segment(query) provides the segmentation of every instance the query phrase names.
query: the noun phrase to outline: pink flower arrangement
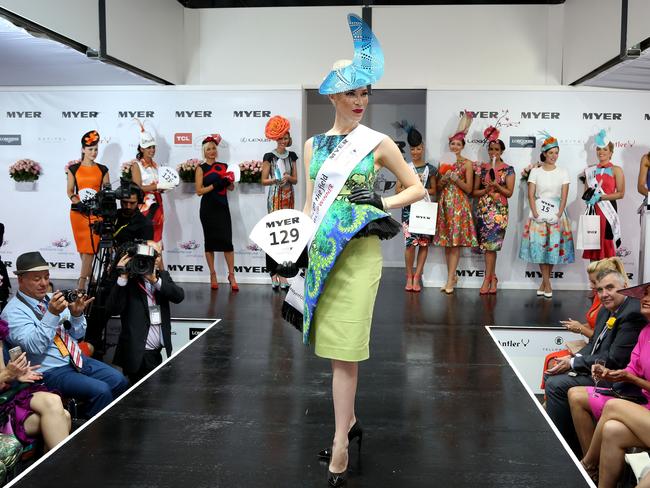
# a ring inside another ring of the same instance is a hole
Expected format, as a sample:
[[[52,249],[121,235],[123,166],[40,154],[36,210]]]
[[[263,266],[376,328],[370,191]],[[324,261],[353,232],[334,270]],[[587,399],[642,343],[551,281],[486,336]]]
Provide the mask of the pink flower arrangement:
[[[195,173],[196,169],[201,163],[200,159],[193,158],[195,159],[189,159],[177,165],[176,169],[182,182],[193,183],[195,180]]]
[[[32,182],[37,180],[42,173],[42,168],[40,164],[30,159],[21,159],[9,167],[9,174],[11,178],[18,182]]]
[[[239,164],[241,172],[240,183],[261,183],[262,165],[262,161],[254,160],[249,161],[245,161]]]
[[[132,179],[131,167],[138,162],[136,159],[132,159],[132,160],[124,162],[120,165],[121,180],[122,179],[131,181]]]

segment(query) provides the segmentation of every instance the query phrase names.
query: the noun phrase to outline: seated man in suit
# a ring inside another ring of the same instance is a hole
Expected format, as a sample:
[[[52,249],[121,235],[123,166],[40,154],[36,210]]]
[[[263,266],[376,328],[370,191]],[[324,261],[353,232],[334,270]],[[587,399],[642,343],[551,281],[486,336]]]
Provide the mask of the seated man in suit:
[[[597,316],[594,332],[587,345],[572,357],[567,356],[559,359],[558,363],[547,371],[545,390],[547,401],[546,409],[549,416],[572,449],[580,458],[582,454],[575,431],[568,401],[568,390],[575,386],[593,386],[594,382],[590,372],[597,359],[604,359],[608,369],[623,369],[628,364],[632,350],[636,343],[640,332],[648,321],[641,315],[639,300],[622,295],[617,292],[625,287],[626,278],[616,270],[605,270],[597,275],[596,290],[603,306]]]
[[[162,363],[161,351],[164,346],[168,358],[172,353],[171,338],[170,302],[179,303],[184,299],[184,290],[174,283],[169,273],[163,270],[159,249],[155,248],[155,243],[149,241],[148,251],[155,257],[155,263],[150,271],[143,275],[136,272],[129,265],[134,258],[127,253],[120,257],[117,266],[119,274],[107,300],[107,308],[112,315],[120,314],[122,327],[113,363],[122,367],[132,383],[137,382]]]
[[[8,304],[0,316],[9,323],[8,347],[20,346],[32,364],[39,364],[45,385],[51,390],[60,392],[62,396],[75,398],[87,402],[85,416],[92,417],[128,388],[128,380],[117,370],[99,361],[82,355],[78,342],[84,336],[86,329],[86,320],[83,313],[86,307],[93,299],[81,294],[75,302],[68,303],[62,293],[58,291],[48,300],[47,293],[49,282],[49,265],[39,252],[28,252],[17,257],[15,273],[18,277],[18,293]]]

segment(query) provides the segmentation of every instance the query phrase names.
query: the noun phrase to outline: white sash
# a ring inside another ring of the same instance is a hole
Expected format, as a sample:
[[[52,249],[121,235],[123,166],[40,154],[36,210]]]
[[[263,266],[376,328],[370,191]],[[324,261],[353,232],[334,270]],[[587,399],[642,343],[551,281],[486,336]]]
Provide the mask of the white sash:
[[[385,135],[360,124],[341,141],[325,160],[317,174],[314,183],[313,194],[311,206],[311,218],[315,224],[314,233],[310,240],[310,244],[328,210],[340,192],[352,171],[360,161],[382,141]]]
[[[620,242],[621,236],[621,230],[620,221],[617,213],[610,201],[599,200],[597,204],[610,225],[613,233],[614,238],[613,240],[615,248],[618,247],[617,242]],[[588,186],[601,194],[606,194],[601,188],[596,178],[596,172],[599,168],[595,165],[594,167],[590,167],[585,170],[585,175]],[[601,176],[604,172],[604,168],[601,168]]]

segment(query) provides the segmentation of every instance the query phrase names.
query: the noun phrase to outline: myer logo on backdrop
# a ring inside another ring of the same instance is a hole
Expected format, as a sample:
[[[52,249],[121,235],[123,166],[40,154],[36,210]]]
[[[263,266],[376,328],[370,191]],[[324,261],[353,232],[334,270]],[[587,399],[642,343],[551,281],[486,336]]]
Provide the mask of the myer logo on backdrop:
[[[536,138],[532,136],[510,136],[510,140],[509,145],[512,148],[536,148]]]
[[[38,111],[26,111],[22,112],[18,111],[7,111],[6,114],[7,118],[41,118],[42,114],[42,112]]]
[[[264,274],[268,273],[268,270],[264,267],[266,266],[234,266],[234,268],[235,272],[240,273],[253,273]]]
[[[167,270],[177,272],[175,271],[183,272],[181,271],[190,272],[203,272],[205,266],[201,265],[184,265],[176,264],[178,265],[171,264],[167,264]]]
[[[212,111],[188,111],[184,110],[178,111],[178,109],[175,113],[175,118],[212,118]]]
[[[486,111],[482,110],[484,111],[467,111],[470,112],[473,116],[473,118],[488,119],[497,119],[499,116],[500,111],[491,111],[493,110]],[[464,111],[458,112],[461,117],[464,115]]]
[[[604,112],[600,113],[595,113],[591,112],[589,113],[583,113],[583,119],[588,120],[622,120],[622,113],[608,113]]]
[[[21,145],[21,135],[17,134],[0,134],[0,145]]]
[[[528,278],[542,278],[542,273],[539,271],[525,271],[525,277]],[[562,272],[552,272],[550,277],[554,279],[563,279],[564,277],[564,273]]]
[[[97,118],[99,112],[95,111],[62,111],[62,118]]]
[[[457,276],[462,277],[485,277],[485,273],[484,270],[474,270],[462,269],[458,270],[457,268],[456,272]]]
[[[527,112],[521,111],[521,119],[538,119],[547,120],[551,119],[558,120],[560,119],[560,112]]]
[[[125,111],[118,111],[118,117],[121,118],[155,118],[154,111],[131,111],[127,110]]]
[[[238,118],[246,117],[247,118],[253,117],[257,118],[270,117],[271,115],[271,111],[263,110],[233,110],[233,117]]]

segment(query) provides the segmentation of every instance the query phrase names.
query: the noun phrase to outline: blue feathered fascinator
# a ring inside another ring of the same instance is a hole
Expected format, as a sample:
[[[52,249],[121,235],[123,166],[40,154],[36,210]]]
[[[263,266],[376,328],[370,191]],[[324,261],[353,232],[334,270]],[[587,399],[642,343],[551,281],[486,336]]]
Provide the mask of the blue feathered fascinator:
[[[601,129],[594,137],[594,141],[597,148],[603,148],[607,147],[610,141],[607,138],[607,132],[605,129]]]
[[[352,61],[342,62],[337,62],[330,73],[326,76],[319,88],[319,94],[333,94],[361,88],[374,83],[380,79],[384,71],[384,55],[378,40],[368,25],[359,17],[353,14],[348,14],[348,22],[354,45],[354,56]]]

